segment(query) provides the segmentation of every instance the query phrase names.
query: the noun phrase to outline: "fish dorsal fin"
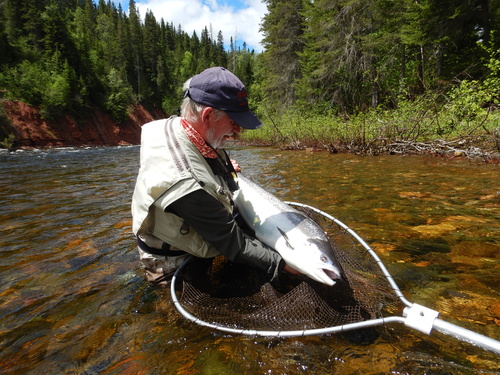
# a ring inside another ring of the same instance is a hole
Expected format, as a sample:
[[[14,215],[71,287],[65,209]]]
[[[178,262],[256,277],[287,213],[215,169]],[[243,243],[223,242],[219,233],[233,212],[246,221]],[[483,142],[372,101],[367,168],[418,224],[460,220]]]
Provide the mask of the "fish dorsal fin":
[[[286,243],[288,247],[292,250],[293,250],[293,248],[286,233],[281,229],[278,227],[276,227],[277,229],[285,240]]]

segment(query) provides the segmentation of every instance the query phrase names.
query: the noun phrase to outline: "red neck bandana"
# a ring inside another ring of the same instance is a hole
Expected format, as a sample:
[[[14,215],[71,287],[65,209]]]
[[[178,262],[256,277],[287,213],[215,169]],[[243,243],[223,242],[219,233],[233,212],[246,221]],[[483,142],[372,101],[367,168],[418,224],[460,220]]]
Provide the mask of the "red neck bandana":
[[[188,137],[204,157],[213,159],[217,158],[218,154],[213,148],[209,146],[196,129],[193,128],[185,119],[181,119],[181,123],[184,129],[186,130]]]

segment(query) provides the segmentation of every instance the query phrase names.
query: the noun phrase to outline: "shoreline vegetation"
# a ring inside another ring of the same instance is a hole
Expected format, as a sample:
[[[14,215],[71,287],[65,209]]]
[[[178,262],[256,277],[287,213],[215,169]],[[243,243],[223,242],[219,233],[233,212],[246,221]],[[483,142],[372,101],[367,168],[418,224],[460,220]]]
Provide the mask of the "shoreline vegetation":
[[[349,153],[361,155],[406,155],[415,154],[450,157],[464,157],[477,162],[500,163],[500,111],[492,106],[484,108],[478,105],[475,111],[471,111],[465,116],[461,113],[457,113],[456,109],[466,110],[464,106],[459,107],[457,103],[437,106],[435,98],[423,97],[416,101],[401,102],[398,108],[390,110],[374,109],[352,116],[340,117],[334,114],[311,114],[307,112],[293,109],[281,114],[271,114],[267,110],[261,117],[266,126],[259,129],[242,133],[241,140],[244,144],[258,146],[270,146],[282,149],[296,150],[305,149],[312,151],[327,151],[331,153]]]

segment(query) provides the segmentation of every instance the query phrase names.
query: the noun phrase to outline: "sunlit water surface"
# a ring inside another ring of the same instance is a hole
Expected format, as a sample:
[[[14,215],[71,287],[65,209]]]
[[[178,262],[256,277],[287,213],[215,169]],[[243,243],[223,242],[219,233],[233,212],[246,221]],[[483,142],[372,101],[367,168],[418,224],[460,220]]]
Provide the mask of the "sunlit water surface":
[[[380,327],[381,336],[371,345],[355,345],[339,334],[316,337],[273,339],[221,334],[185,321],[171,304],[169,290],[147,284],[139,266],[131,230],[129,206],[139,160],[139,147],[0,152],[0,217],[1,221],[0,276],[0,374],[257,374],[487,374],[500,373],[500,365],[497,356],[441,334],[426,336],[403,326]],[[346,223],[365,239],[380,256],[409,300],[439,311],[444,319],[500,341],[500,168],[494,165],[474,164],[467,161],[420,157],[367,157],[233,147],[231,154],[256,181],[283,199],[305,203],[320,208]]]

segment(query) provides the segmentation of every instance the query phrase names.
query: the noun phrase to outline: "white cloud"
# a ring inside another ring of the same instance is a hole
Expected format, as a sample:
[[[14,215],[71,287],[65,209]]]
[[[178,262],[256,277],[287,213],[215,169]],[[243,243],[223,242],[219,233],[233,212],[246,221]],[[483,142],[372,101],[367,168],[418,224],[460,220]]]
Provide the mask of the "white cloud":
[[[242,4],[237,8],[228,4],[222,0],[136,0],[136,5],[139,9],[140,14],[143,18],[147,11],[151,9],[158,23],[163,18],[166,23],[172,22],[175,27],[181,25],[183,30],[191,35],[195,30],[199,38],[205,26],[212,29],[213,36],[216,40],[218,32],[222,31],[225,44],[229,45],[230,39],[236,37],[239,44],[246,42],[248,47],[258,52],[262,51],[261,41],[263,36],[259,31],[262,18],[268,9],[261,0],[249,0],[237,1]]]

